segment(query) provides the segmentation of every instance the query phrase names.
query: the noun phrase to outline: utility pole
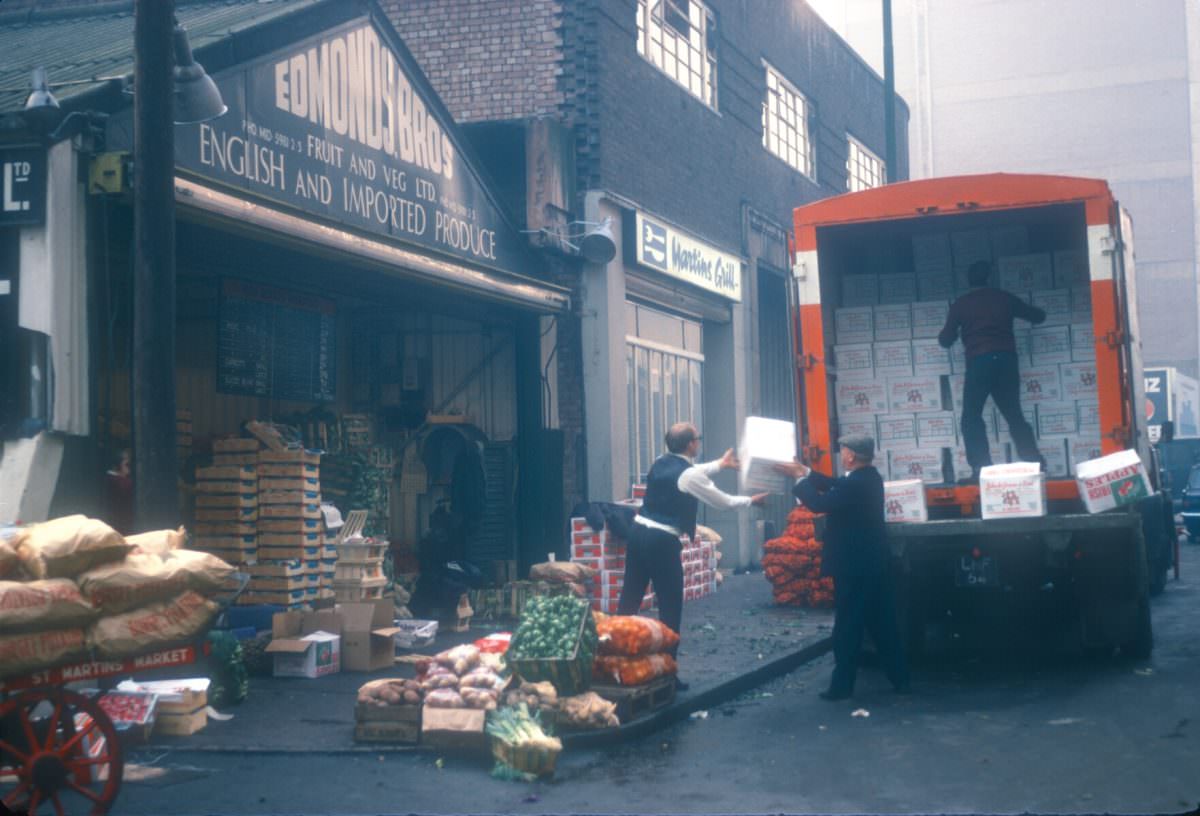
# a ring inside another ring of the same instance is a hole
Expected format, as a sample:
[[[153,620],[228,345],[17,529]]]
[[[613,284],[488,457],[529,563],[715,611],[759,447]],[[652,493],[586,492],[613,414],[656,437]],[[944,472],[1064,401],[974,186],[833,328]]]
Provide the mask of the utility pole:
[[[897,146],[896,139],[894,57],[893,52],[892,7],[891,0],[883,0],[883,47],[884,69],[884,94],[886,141],[886,154],[885,159],[886,179],[889,184],[896,181]]]
[[[176,527],[179,523],[177,459],[175,441],[175,364],[176,300],[174,192],[173,39],[174,0],[134,0],[134,265],[132,395],[133,411],[135,531]]]

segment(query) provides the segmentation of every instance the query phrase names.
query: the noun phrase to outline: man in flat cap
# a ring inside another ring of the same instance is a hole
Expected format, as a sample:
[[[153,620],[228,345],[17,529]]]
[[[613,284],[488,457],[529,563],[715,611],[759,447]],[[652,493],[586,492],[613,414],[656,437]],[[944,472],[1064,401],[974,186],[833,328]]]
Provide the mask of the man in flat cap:
[[[835,580],[835,621],[833,635],[835,667],[828,689],[819,694],[825,700],[843,700],[853,695],[864,629],[869,630],[879,652],[885,673],[897,692],[908,692],[910,682],[907,662],[897,624],[885,529],[883,479],[873,465],[874,439],[864,435],[852,435],[839,440],[841,462],[846,475],[836,479],[814,471],[799,462],[777,465],[778,470],[799,480],[793,490],[795,497],[812,512],[826,514],[821,573]]]

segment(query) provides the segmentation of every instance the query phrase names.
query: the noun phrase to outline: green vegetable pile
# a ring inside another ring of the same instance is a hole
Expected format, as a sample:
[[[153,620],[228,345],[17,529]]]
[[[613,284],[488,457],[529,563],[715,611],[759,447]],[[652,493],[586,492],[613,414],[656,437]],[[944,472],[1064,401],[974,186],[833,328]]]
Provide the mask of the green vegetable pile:
[[[208,693],[208,702],[218,708],[242,702],[248,694],[249,686],[247,669],[243,661],[243,653],[241,644],[236,637],[226,631],[215,630],[209,633],[208,639],[212,647],[209,663],[211,683]]]
[[[511,641],[506,656],[507,661],[530,659],[567,659],[573,657],[577,642],[584,665],[590,666],[595,654],[598,638],[595,624],[587,601],[571,595],[553,597],[540,596],[530,599],[521,621]],[[581,620],[585,617],[583,632],[580,639]]]

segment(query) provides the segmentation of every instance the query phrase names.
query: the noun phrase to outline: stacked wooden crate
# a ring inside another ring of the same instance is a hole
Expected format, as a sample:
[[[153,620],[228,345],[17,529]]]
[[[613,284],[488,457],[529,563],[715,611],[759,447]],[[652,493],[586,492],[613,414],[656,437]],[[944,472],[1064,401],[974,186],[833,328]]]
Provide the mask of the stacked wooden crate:
[[[336,599],[340,603],[379,599],[385,592],[387,580],[383,570],[383,562],[388,546],[386,541],[363,537],[362,533],[367,517],[366,511],[358,510],[350,512],[337,537],[335,545],[336,553],[335,569],[332,585]]]
[[[255,464],[258,441],[242,439],[223,439],[214,442],[214,465],[196,469],[196,501],[194,533],[196,547],[211,553],[232,564],[241,565],[253,563],[257,554],[258,483]]]
[[[193,440],[193,426],[192,413],[184,408],[176,411],[176,432],[177,458],[180,463],[184,463],[191,456]]]
[[[320,598],[322,558],[324,554],[324,527],[321,520],[319,468],[320,454],[299,449],[275,450],[265,449],[258,452],[259,494],[259,514],[257,527],[258,561],[246,594],[249,603],[271,603],[291,608],[312,603]]]

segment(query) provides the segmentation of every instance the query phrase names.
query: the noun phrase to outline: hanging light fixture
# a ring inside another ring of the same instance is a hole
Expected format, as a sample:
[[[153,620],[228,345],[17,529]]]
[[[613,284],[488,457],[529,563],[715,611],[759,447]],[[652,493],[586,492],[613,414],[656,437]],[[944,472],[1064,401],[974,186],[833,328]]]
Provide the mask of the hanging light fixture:
[[[23,108],[27,111],[38,111],[48,109],[58,109],[60,104],[49,89],[46,68],[39,66],[32,71],[31,91]]]
[[[176,20],[174,30],[174,50],[175,56],[174,79],[174,120],[176,124],[195,124],[220,117],[228,110],[214,81],[194,59],[186,31]]]

